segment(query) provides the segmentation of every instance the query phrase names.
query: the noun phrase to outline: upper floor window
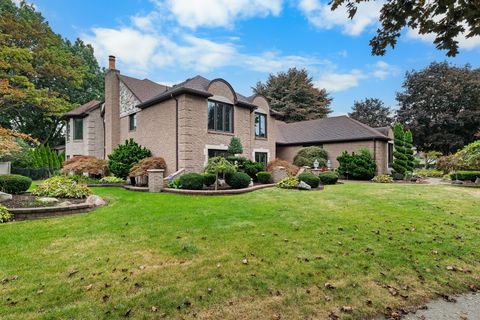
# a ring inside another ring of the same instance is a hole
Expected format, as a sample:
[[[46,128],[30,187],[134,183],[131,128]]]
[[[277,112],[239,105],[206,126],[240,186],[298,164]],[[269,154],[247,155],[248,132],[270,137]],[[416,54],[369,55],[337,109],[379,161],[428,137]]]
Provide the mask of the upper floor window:
[[[73,120],[73,139],[76,140],[83,140],[83,119],[81,118],[76,118],[74,119]]]
[[[259,113],[255,113],[255,136],[258,137],[267,137],[267,124],[266,115],[264,114]]]
[[[136,129],[137,125],[137,120],[136,113],[132,114],[130,114],[129,117],[129,130],[132,131]]]
[[[231,105],[215,101],[208,101],[208,129],[210,130],[226,132],[233,133],[233,106]]]

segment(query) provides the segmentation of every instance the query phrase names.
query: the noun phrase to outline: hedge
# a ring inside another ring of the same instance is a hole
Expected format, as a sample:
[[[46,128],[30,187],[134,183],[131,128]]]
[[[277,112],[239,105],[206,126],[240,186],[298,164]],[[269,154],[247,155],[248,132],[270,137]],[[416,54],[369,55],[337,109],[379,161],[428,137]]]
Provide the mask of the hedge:
[[[200,174],[196,173],[187,173],[180,176],[179,181],[182,189],[193,190],[199,190],[203,189],[204,181],[204,176]]]
[[[251,177],[247,174],[242,172],[236,172],[229,175],[227,183],[233,188],[236,189],[242,189],[248,187],[251,181]]]
[[[311,173],[307,172],[303,172],[305,173],[302,173],[297,177],[299,181],[302,181],[306,183],[311,187],[313,188],[317,188],[318,187],[320,183],[320,179],[315,175]]]
[[[272,179],[271,173],[266,171],[261,171],[257,173],[257,178],[259,182],[263,184],[267,184],[271,183]]]
[[[322,184],[328,185],[332,184],[336,184],[338,180],[338,174],[332,171],[326,171],[328,172],[323,172],[319,173],[319,176],[318,176]]]
[[[18,194],[22,193],[26,191],[31,187],[32,179],[21,175],[13,174],[2,174],[0,177],[0,191],[11,194]]]
[[[468,181],[475,182],[477,178],[480,178],[480,171],[455,171],[457,172],[453,172],[450,174],[450,178],[453,180]]]
[[[214,184],[216,180],[216,175],[211,173],[204,173],[203,176],[204,180],[204,184],[208,187]]]

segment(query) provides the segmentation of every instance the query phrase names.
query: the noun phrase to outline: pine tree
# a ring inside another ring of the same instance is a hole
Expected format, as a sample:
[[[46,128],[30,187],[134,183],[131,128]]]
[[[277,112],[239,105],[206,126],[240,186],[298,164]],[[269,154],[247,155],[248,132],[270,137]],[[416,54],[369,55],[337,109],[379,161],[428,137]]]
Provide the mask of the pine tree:
[[[232,137],[228,148],[228,153],[230,153],[232,155],[239,154],[243,153],[243,148],[240,139],[237,137]]]
[[[394,160],[392,166],[396,173],[404,175],[408,170],[408,158],[406,154],[405,141],[405,133],[403,127],[400,123],[396,123],[393,129],[394,137],[394,154],[393,152]]]

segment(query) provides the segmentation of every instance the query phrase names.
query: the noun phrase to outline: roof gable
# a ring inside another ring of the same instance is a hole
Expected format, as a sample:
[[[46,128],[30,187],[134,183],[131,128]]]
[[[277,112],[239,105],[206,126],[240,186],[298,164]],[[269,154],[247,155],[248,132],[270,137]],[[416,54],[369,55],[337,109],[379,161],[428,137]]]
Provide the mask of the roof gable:
[[[64,118],[77,117],[84,117],[88,115],[88,114],[101,106],[103,102],[95,100],[92,100],[68,112],[64,115]]]
[[[148,79],[144,79],[142,80],[127,76],[123,75],[119,75],[119,79],[123,82],[141,103],[146,101],[161,93],[166,91],[169,87],[164,85],[158,84]]]

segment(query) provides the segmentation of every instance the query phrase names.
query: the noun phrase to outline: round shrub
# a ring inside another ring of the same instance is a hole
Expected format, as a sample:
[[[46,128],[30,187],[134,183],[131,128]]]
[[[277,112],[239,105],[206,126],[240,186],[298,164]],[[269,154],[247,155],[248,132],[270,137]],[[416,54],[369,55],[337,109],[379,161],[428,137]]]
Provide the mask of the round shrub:
[[[336,184],[338,180],[338,174],[332,171],[327,171],[329,172],[323,172],[319,173],[319,178],[321,183],[327,185]]]
[[[110,171],[116,176],[122,178],[126,178],[128,175],[131,168],[135,164],[140,160],[152,156],[151,151],[142,146],[138,144],[132,139],[125,141],[125,144],[118,145],[108,157],[108,167]]]
[[[153,169],[166,169],[166,163],[163,157],[148,157],[143,159],[142,159],[137,163],[133,165],[129,172],[129,177],[144,177],[148,176],[148,170]]]
[[[203,175],[204,181],[202,182],[206,185],[205,186],[209,187],[215,183],[216,179],[216,178],[215,174],[209,173],[204,173]]]
[[[97,158],[92,156],[75,156],[65,161],[61,170],[62,173],[73,173],[78,175],[82,175],[83,173],[87,173],[90,175],[98,176],[99,175],[104,175],[108,173],[107,161],[102,159]]]
[[[272,179],[271,173],[266,171],[261,171],[257,173],[257,178],[259,182],[263,184],[267,184],[271,183]]]
[[[36,188],[32,193],[39,196],[53,197],[66,198],[84,198],[88,196],[92,193],[90,189],[87,186],[78,184],[74,180],[69,177],[65,176],[55,176],[46,180]]]
[[[246,161],[245,161],[243,166],[243,170],[238,170],[241,171],[242,171],[248,174],[250,177],[255,179],[258,172],[265,170],[265,166],[263,163],[259,162],[255,162],[248,160]]]
[[[8,210],[5,206],[1,205],[0,206],[0,223],[4,223],[13,220],[13,216]]]
[[[323,148],[315,146],[311,146],[309,147],[305,147],[299,150],[294,159],[293,164],[300,167],[305,166],[313,167],[313,164],[316,159],[319,163],[319,167],[326,166],[327,160],[327,152]]]
[[[389,175],[381,174],[383,175],[378,175],[373,178],[372,181],[378,183],[391,183],[393,182],[393,178]]]
[[[307,183],[310,187],[315,188],[317,188],[318,187],[320,183],[320,179],[315,175],[311,173],[307,172],[303,172],[305,173],[301,173],[298,177],[298,180]]]
[[[30,178],[20,175],[12,174],[0,174],[0,191],[11,194],[19,194],[24,192],[28,190],[32,182]]]
[[[236,172],[229,175],[227,183],[233,188],[236,189],[240,189],[248,187],[251,181],[251,177],[248,174],[240,172]]]
[[[204,177],[202,174],[194,173],[187,173],[180,176],[179,181],[180,184],[182,189],[193,190],[201,190],[203,187],[204,181]]]

